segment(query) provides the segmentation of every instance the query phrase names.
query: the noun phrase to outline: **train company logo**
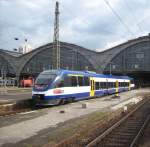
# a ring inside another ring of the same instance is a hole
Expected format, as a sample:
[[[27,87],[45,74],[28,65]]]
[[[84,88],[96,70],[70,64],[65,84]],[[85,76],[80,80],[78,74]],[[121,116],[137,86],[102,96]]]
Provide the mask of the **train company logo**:
[[[53,92],[55,94],[59,94],[64,93],[64,90],[60,89],[54,89]]]

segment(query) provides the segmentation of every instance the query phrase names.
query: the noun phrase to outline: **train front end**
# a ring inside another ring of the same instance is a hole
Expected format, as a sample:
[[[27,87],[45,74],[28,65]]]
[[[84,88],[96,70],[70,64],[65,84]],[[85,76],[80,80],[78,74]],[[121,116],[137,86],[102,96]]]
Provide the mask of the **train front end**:
[[[41,73],[40,73],[35,82],[33,87],[32,94],[32,99],[34,103],[34,105],[55,105],[59,104],[59,99],[51,98],[53,95],[53,89],[55,84],[55,80],[56,81],[61,78],[60,71],[54,70],[47,70],[49,71],[44,71]]]

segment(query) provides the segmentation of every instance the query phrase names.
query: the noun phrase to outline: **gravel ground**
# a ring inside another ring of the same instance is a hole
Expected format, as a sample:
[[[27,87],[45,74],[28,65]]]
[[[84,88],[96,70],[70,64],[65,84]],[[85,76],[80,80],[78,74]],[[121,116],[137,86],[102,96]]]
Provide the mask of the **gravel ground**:
[[[140,89],[138,90],[133,90],[128,92],[120,93],[120,98],[116,99],[112,98],[112,96],[107,96],[99,98],[88,100],[78,102],[60,106],[58,107],[52,107],[35,111],[26,113],[19,114],[10,117],[0,118],[0,145],[7,146],[27,146],[33,144],[35,145],[33,146],[40,146],[48,142],[53,139],[49,136],[53,136],[53,132],[60,128],[62,128],[62,126],[65,126],[65,128],[69,128],[63,124],[67,124],[70,125],[70,124],[75,122],[76,118],[80,120],[79,118],[83,118],[84,116],[92,113],[97,111],[102,112],[107,112],[111,110],[110,108],[114,107],[115,105],[119,104],[124,101],[127,100],[131,103],[130,99],[134,100],[137,96],[149,93],[149,89]],[[59,136],[65,136],[66,133],[67,135],[68,130],[64,131],[63,130],[63,134],[58,131]],[[84,109],[81,107],[83,103],[88,105],[86,109]],[[65,111],[65,113],[60,113],[60,111]]]

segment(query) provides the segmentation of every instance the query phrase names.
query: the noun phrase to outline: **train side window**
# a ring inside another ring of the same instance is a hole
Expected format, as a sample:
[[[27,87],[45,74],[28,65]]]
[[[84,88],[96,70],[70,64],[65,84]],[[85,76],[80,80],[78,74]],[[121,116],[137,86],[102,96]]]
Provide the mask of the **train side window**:
[[[79,86],[83,86],[83,77],[78,76],[80,77],[78,77],[78,82]]]
[[[101,82],[101,86],[103,90],[104,89],[107,88],[107,83],[105,82]]]
[[[121,83],[119,81],[119,87],[121,87]]]
[[[122,82],[122,87],[124,87],[124,82]]]
[[[109,82],[109,88],[112,88],[112,82]]]
[[[70,87],[71,85],[71,78],[69,76],[65,76],[64,79],[64,86],[66,87]]]
[[[104,89],[108,88],[107,87],[107,82],[104,82]]]
[[[120,81],[120,87],[122,87],[122,83]]]
[[[100,84],[100,88],[103,89],[103,86],[101,81]]]
[[[100,81],[99,84],[99,89],[102,89],[102,86]]]
[[[57,81],[55,85],[55,89],[56,88],[64,87],[64,80],[62,79],[58,81]]]
[[[71,86],[77,86],[77,77],[75,76],[71,76]]]
[[[114,83],[114,88],[116,88],[116,82],[112,82]]]
[[[112,88],[112,82],[109,82],[109,88]]]
[[[105,89],[105,82],[102,82],[102,89]]]
[[[112,88],[114,88],[114,82],[112,82]]]
[[[113,86],[111,81],[110,84],[110,88],[114,87]]]
[[[89,77],[84,77],[84,86],[89,86]]]
[[[104,82],[101,82],[101,86],[103,90],[104,88]]]
[[[99,82],[96,82],[95,85],[96,90],[99,90]]]
[[[110,88],[110,82],[107,82],[107,87]]]
[[[129,85],[127,81],[126,86],[127,88]]]
[[[110,86],[110,82],[107,82],[107,87],[110,88],[111,84]]]

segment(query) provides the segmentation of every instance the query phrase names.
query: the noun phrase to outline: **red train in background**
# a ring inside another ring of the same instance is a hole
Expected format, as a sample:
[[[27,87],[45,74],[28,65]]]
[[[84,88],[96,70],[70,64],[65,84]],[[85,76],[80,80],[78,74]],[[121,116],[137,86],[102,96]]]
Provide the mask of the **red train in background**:
[[[32,87],[34,83],[34,79],[31,77],[27,77],[29,78],[23,78],[20,82],[21,87]]]

